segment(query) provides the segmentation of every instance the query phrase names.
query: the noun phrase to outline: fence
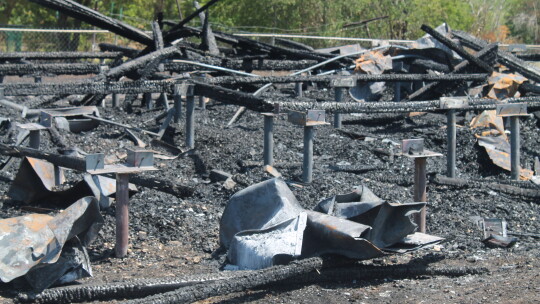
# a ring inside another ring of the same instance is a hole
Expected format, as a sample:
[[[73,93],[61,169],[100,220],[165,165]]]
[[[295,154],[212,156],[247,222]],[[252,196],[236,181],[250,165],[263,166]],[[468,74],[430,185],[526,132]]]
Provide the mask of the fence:
[[[99,51],[98,43],[109,43],[124,46],[128,46],[140,49],[144,46],[105,30],[71,29],[40,29],[0,27],[0,52],[13,52],[30,51],[35,52],[58,51],[78,51],[82,52]],[[283,38],[303,41],[316,40],[326,40],[326,47],[336,46],[345,44],[364,43],[376,43],[384,40],[349,37],[332,37],[279,34],[257,33],[238,33],[234,35],[251,37],[266,42],[270,42],[274,38]],[[526,50],[540,50],[540,45],[521,46]],[[413,41],[403,40],[385,40],[386,42],[407,44]],[[512,46],[500,44],[503,49],[512,48]]]
[[[0,28],[0,52],[13,52],[30,51],[35,52],[58,51],[78,51],[82,52],[99,51],[98,43],[110,43],[118,45],[142,48],[137,43],[105,30],[66,29],[39,29],[17,28]]]

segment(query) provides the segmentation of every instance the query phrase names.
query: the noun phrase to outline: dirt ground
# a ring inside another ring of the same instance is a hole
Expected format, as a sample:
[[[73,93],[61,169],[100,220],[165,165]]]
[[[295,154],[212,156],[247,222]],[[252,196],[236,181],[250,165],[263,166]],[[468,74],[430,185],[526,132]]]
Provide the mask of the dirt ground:
[[[156,160],[159,171],[144,174],[195,187],[193,197],[182,198],[142,188],[130,199],[130,248],[127,258],[114,258],[114,206],[102,212],[106,222],[97,239],[89,249],[95,277],[79,280],[84,283],[110,282],[138,278],[186,277],[199,274],[218,274],[226,259],[218,250],[219,220],[229,197],[240,189],[272,177],[261,166],[241,167],[241,162],[262,160],[263,115],[249,111],[231,128],[224,127],[237,108],[211,100],[205,112],[196,109],[196,149],[173,160]],[[469,217],[503,218],[507,221],[509,230],[518,233],[540,233],[539,201],[500,192],[484,187],[458,188],[428,183],[428,202],[427,233],[446,238],[439,246],[401,255],[391,255],[361,263],[372,265],[391,265],[412,263],[437,267],[463,266],[488,268],[488,273],[458,277],[432,276],[355,280],[340,279],[330,282],[302,284],[273,285],[208,299],[199,303],[238,303],[243,302],[278,303],[540,303],[539,238],[520,236],[516,245],[509,249],[490,249],[481,242],[482,234]],[[396,142],[409,138],[424,138],[428,149],[445,154],[446,146],[445,115],[430,113],[411,117],[404,115],[345,115],[343,129],[367,136],[368,140],[354,140],[329,126],[317,127],[314,148],[314,183],[301,185],[302,129],[287,122],[285,117],[278,119],[274,128],[276,167],[285,180],[297,184],[290,188],[304,207],[312,208],[321,200],[336,194],[348,193],[355,186],[364,184],[380,197],[391,202],[412,202],[414,161],[403,157],[389,158],[376,152],[376,148],[387,149],[384,138]],[[457,171],[458,178],[509,181],[509,173],[494,166],[483,149],[479,147],[464,115],[458,116]],[[119,157],[133,144],[121,129],[102,124],[94,130],[80,134],[61,132],[64,140],[88,153],[100,152]],[[539,121],[532,115],[522,120],[522,166],[531,169],[535,157],[540,157]],[[162,109],[148,110],[136,106],[133,114],[127,114],[120,109],[99,108],[102,117],[152,130],[158,126],[152,118],[161,113]],[[11,200],[4,194],[9,187],[9,182],[1,181],[0,217],[5,218],[25,214],[19,203]],[[214,168],[233,174],[237,184],[232,190],[209,180],[209,173]],[[179,147],[184,147],[184,123],[170,125],[164,140]],[[337,164],[373,166],[378,168],[361,174],[334,171],[330,167]],[[428,160],[428,175],[445,174],[446,168],[445,156]],[[12,303],[17,287],[10,284],[0,284],[0,303]],[[41,149],[54,152],[56,148],[45,133]],[[6,130],[1,130],[3,143],[12,143],[15,136]],[[21,121],[14,111],[2,109],[2,115]],[[80,173],[68,174],[71,184],[81,179]],[[521,186],[531,189],[539,189],[531,183],[521,182]],[[148,143],[152,138],[142,135],[142,139]],[[332,92],[322,92],[333,100]],[[17,171],[14,165],[11,174]]]

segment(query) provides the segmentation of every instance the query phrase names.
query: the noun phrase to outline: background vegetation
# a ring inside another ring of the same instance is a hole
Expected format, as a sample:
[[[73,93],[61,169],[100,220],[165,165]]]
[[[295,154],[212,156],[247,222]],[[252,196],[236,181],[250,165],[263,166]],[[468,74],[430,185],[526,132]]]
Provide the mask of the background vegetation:
[[[210,19],[214,29],[230,32],[288,33],[325,36],[395,39],[415,39],[423,35],[419,25],[424,23],[434,27],[446,21],[452,28],[465,30],[488,40],[512,43],[540,44],[540,2],[535,0],[333,0],[223,0],[211,9]],[[81,4],[91,7],[105,14],[122,20],[139,28],[150,29],[150,21],[162,10],[166,19],[178,22],[181,13],[184,17],[194,10],[192,0],[78,0]],[[5,25],[35,28],[92,28],[89,25],[24,0],[0,0],[0,24]],[[65,34],[70,36],[64,43],[66,48],[76,49],[80,39],[79,35]],[[325,46],[326,41],[309,41],[313,46]],[[199,26],[198,18],[192,21],[192,26]],[[209,0],[200,0],[202,5]]]

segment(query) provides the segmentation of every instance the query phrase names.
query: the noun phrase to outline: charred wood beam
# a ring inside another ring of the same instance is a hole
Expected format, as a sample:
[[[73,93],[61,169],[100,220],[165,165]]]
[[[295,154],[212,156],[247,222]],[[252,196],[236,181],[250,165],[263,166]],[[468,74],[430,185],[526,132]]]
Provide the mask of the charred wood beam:
[[[310,60],[270,60],[264,59],[242,60],[233,60],[221,59],[207,58],[204,60],[198,60],[197,62],[226,68],[236,70],[288,70],[301,70],[315,65],[318,61]],[[165,71],[180,72],[198,70],[208,70],[205,68],[183,63],[169,63],[165,63]]]
[[[473,55],[468,52],[462,47],[453,41],[432,28],[426,25],[421,25],[421,29],[430,35],[449,48],[468,61],[483,69],[485,71],[489,73],[493,72],[493,68],[488,64],[477,57]]]
[[[112,79],[127,75],[128,73],[143,68],[148,64],[157,60],[162,60],[169,57],[179,53],[179,49],[175,46],[171,46],[166,48],[152,52],[143,56],[133,59],[122,64],[107,71],[106,75],[107,79]],[[128,76],[133,79],[137,79],[139,77],[131,75]]]
[[[168,31],[164,38],[165,40],[170,42],[172,40],[168,37],[170,33],[181,28],[186,24],[196,17],[201,13],[208,9],[208,8],[216,3],[221,0],[211,0],[203,6],[199,8],[176,25]]]
[[[497,60],[500,64],[504,65],[511,70],[519,73],[527,78],[536,82],[540,82],[540,70],[520,59],[510,53],[498,49],[497,56]],[[477,51],[481,49],[486,47],[488,43],[469,34],[464,32],[458,31],[452,31],[453,36],[459,39],[461,43],[470,48]]]
[[[66,286],[48,289],[38,294],[32,293],[22,293],[18,295],[17,300],[22,303],[53,303],[57,304],[64,303],[76,303],[101,300],[101,301],[117,299],[127,299],[143,297],[151,295],[175,290],[179,288],[193,285],[201,283],[207,283],[234,278],[242,273],[232,272],[226,273],[208,274],[202,276],[198,276],[183,278],[172,278],[142,279],[102,284],[89,284]]]
[[[443,75],[421,74],[383,74],[379,75],[357,74],[358,75],[342,76],[329,75],[321,76],[272,76],[250,77],[237,77],[225,76],[208,79],[207,83],[219,85],[228,84],[253,84],[276,83],[290,83],[311,82],[327,84],[336,81],[344,81],[349,80],[356,82],[371,82],[378,81],[393,82],[416,81],[483,81],[490,75],[486,74],[453,74]]]
[[[202,42],[200,47],[204,50],[209,52],[209,54],[214,55],[219,55],[219,49],[216,42],[215,37],[209,23],[209,12],[200,11],[199,17],[203,26]],[[194,4],[197,9],[202,9],[197,1],[194,1]]]
[[[455,87],[449,87],[446,83],[432,82],[409,95],[405,100],[418,100],[424,98],[430,94],[432,94],[428,97],[438,97],[436,93],[441,94],[447,92]],[[498,47],[496,44],[489,44],[484,49],[477,53],[476,57],[483,59],[487,59],[493,55],[497,51]],[[465,60],[454,67],[454,70],[449,74],[453,75],[455,74],[468,72],[470,69],[470,65],[469,61]]]
[[[0,53],[0,60],[19,60],[23,59],[30,60],[51,60],[74,59],[114,59],[123,55],[123,52],[12,52],[10,53]]]
[[[427,101],[393,102],[366,102],[362,103],[354,102],[298,102],[274,101],[266,101],[268,105],[274,105],[278,104],[281,108],[286,110],[303,111],[312,109],[323,110],[328,112],[351,113],[384,113],[407,112],[417,112],[440,111],[440,100],[429,100]],[[478,98],[469,100],[469,107],[465,110],[492,110],[496,109],[497,101],[488,99]],[[505,100],[510,103],[527,103],[528,109],[536,109],[540,108],[540,97],[526,97],[524,98],[510,98]]]
[[[40,159],[47,161],[58,166],[83,172],[86,172],[86,163],[84,159],[74,157],[70,156],[44,152],[39,150],[18,146],[11,146],[0,143],[0,154],[13,157],[28,157]],[[176,196],[185,197],[191,196],[194,192],[194,188],[182,185],[165,180],[140,176],[130,176],[130,183],[143,187],[154,189],[162,192],[171,194]],[[106,175],[112,177],[115,175]]]
[[[125,56],[131,58],[137,57],[141,51],[137,49],[132,48],[123,46],[120,46],[108,43],[100,43],[99,46],[100,50],[104,52],[117,52],[122,53],[124,57]]]
[[[11,146],[3,144],[0,144],[0,154],[13,157],[20,157],[18,158],[27,157],[41,159],[62,167],[73,169],[79,171],[86,171],[86,165],[84,160],[79,158],[51,153],[49,153],[34,149],[18,146]]]
[[[309,51],[314,51],[313,47],[310,46],[302,43],[287,39],[279,38],[275,38],[275,42],[283,46],[292,48],[300,50]]]
[[[152,23],[152,27],[154,42],[155,50],[163,49],[164,48],[164,44],[162,32],[160,27],[157,21],[153,21]]]
[[[216,40],[233,45],[233,46],[256,53],[265,53],[270,54],[273,58],[305,60],[314,60],[321,62],[334,57],[333,55],[329,54],[316,53],[311,51],[307,51],[295,49],[289,49],[260,42],[244,37],[236,36],[222,32],[214,31],[213,33],[216,39]],[[169,37],[165,36],[164,39],[167,41],[172,41],[179,38],[193,36],[202,37],[203,33],[202,30],[191,28],[184,28],[174,32],[170,32]],[[332,67],[342,67],[344,63],[345,65],[351,64],[347,59],[343,59],[332,64]]]
[[[164,293],[149,297],[125,302],[130,304],[141,303],[152,303],[156,304],[175,303],[189,303],[215,296],[236,292],[263,285],[278,282],[293,277],[311,272],[322,268],[323,262],[321,258],[315,257],[298,261],[294,261],[287,265],[276,266],[243,274],[229,280],[200,284],[193,286],[181,288],[171,292]]]
[[[60,12],[61,13],[90,24],[110,31],[121,36],[146,45],[152,45],[153,41],[151,37],[143,31],[120,21],[106,16],[98,12],[76,2],[71,0],[29,0],[29,1]]]
[[[14,75],[43,74],[68,75],[75,75],[98,74],[100,71],[100,64],[84,63],[48,63],[46,64],[0,64],[0,75]]]
[[[32,83],[26,84],[8,84],[0,85],[0,88],[4,88],[4,94],[7,96],[45,95],[58,95],[89,94],[114,94],[112,93],[124,94],[155,93],[159,93],[163,92],[172,93],[172,89],[175,83],[170,81],[142,81],[120,82],[111,82],[99,81],[93,82],[87,81],[78,83],[58,83],[36,84]]]
[[[540,53],[526,53],[524,54],[515,54],[514,56],[519,59],[525,61],[540,61]]]
[[[252,94],[237,91],[217,86],[211,85],[201,82],[193,82],[195,85],[195,90],[194,95],[207,97],[211,99],[218,100],[224,103],[237,105],[242,106],[255,111],[262,111],[269,110],[273,107],[267,103],[263,98],[257,97]]]

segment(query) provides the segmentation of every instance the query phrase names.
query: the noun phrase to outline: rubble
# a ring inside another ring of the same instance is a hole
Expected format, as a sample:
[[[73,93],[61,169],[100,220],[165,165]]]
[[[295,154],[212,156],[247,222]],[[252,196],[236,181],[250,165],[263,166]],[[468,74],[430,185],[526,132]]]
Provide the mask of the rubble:
[[[162,252],[161,244],[175,244],[174,261],[183,260],[194,269],[217,268],[229,263],[228,269],[262,269],[209,281],[201,286],[173,279],[144,284],[97,285],[19,297],[26,301],[70,302],[117,298],[136,298],[135,302],[171,302],[192,301],[261,286],[308,275],[321,269],[324,258],[336,254],[357,260],[352,268],[400,253],[418,257],[427,252],[453,257],[479,249],[464,218],[473,213],[508,219],[513,232],[493,231],[483,236],[488,246],[510,247],[520,241],[512,250],[536,252],[533,243],[520,240],[536,236],[539,191],[531,164],[537,149],[538,114],[524,115],[521,106],[532,114],[540,109],[539,70],[522,60],[536,58],[534,54],[513,55],[445,24],[434,29],[424,24],[426,35],[410,45],[387,45],[366,50],[357,45],[318,50],[294,41],[276,39],[278,46],[212,29],[208,9],[220,0],[211,0],[165,31],[162,20],[153,21],[152,35],[69,0],[31,0],[39,4],[144,45],[143,50],[101,43],[102,53],[38,52],[0,54],[0,104],[3,108],[0,150],[2,157],[0,184],[6,195],[0,203],[3,220],[24,227],[22,221],[29,218],[42,226],[44,235],[61,239],[49,248],[41,243],[11,250],[28,262],[28,250],[50,250],[17,273],[1,276],[4,282],[24,276],[37,292],[56,284],[70,282],[91,274],[90,264],[104,258],[119,268],[133,269],[133,259],[148,259]],[[27,210],[50,212],[65,208],[61,216],[79,210],[86,204],[92,219],[72,220],[62,232],[78,230],[66,236],[55,235],[49,224],[58,220],[47,215],[24,215]],[[483,274],[483,270],[451,269],[442,275]],[[397,271],[407,277],[436,274],[423,269]],[[6,228],[7,237],[18,240],[12,246],[21,246],[23,234]],[[335,276],[359,277],[351,271],[334,267]],[[158,271],[173,274],[160,256]],[[200,17],[202,29],[188,26],[188,21]],[[92,237],[83,234],[79,224],[91,225]],[[154,240],[161,245],[143,251],[140,246]],[[88,237],[100,240],[87,254]],[[418,251],[444,240],[448,241],[430,251]],[[11,81],[22,77],[34,77],[34,83]],[[352,193],[337,195],[360,183],[364,184]],[[71,75],[90,75],[82,80],[72,81]],[[228,252],[217,251],[219,221],[219,242]],[[110,258],[114,241],[117,260]],[[509,136],[505,121],[513,121]],[[484,233],[490,221],[482,218]],[[55,82],[43,81],[44,77],[56,77]],[[445,160],[426,157],[447,155]],[[129,244],[129,236],[140,236]],[[96,236],[99,225],[105,228]],[[224,123],[236,111],[229,124]],[[134,185],[141,187],[136,195]]]
[[[19,217],[0,220],[0,243],[2,255],[0,267],[0,279],[4,282],[9,282],[16,278],[24,276],[33,289],[40,291],[54,284],[67,283],[92,274],[85,247],[89,245],[96,237],[98,232],[103,224],[103,219],[100,214],[97,200],[92,197],[85,197],[75,202],[68,208],[54,217],[38,214],[32,214]],[[72,240],[72,245],[63,246]]]

